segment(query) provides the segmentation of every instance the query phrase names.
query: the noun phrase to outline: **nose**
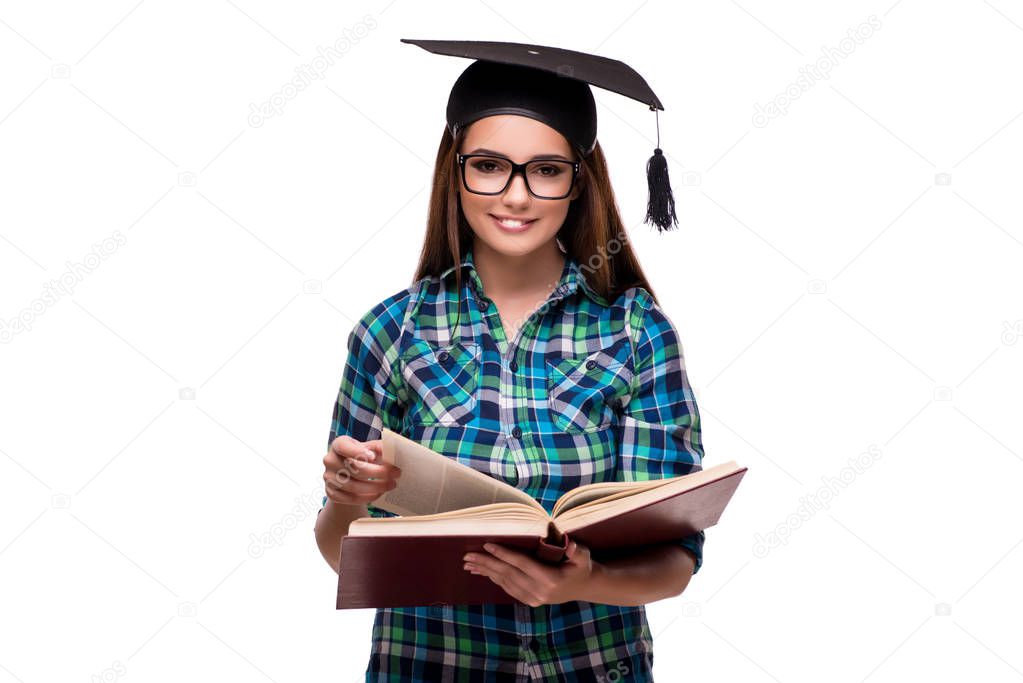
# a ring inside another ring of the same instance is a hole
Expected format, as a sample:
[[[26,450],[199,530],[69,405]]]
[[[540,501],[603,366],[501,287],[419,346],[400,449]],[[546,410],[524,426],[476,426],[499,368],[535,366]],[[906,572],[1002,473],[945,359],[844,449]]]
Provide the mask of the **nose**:
[[[517,173],[512,176],[502,198],[504,203],[510,205],[522,205],[529,202],[530,197],[525,179],[522,174]]]

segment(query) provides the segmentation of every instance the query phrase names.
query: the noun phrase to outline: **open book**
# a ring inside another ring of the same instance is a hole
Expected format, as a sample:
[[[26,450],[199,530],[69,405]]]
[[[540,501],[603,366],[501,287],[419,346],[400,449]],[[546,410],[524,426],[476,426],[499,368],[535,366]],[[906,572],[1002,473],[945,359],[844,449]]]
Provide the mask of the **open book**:
[[[337,608],[382,607],[446,604],[510,603],[515,600],[487,577],[468,573],[462,569],[464,552],[483,551],[484,542],[494,542],[530,553],[543,562],[563,561],[570,537],[591,550],[596,558],[652,544],[679,539],[716,524],[747,469],[731,461],[682,476],[634,482],[603,482],[584,485],[562,494],[550,514],[529,494],[385,428],[381,432],[383,459],[403,470],[397,486],[376,499],[372,505],[400,516],[355,519],[342,539]]]

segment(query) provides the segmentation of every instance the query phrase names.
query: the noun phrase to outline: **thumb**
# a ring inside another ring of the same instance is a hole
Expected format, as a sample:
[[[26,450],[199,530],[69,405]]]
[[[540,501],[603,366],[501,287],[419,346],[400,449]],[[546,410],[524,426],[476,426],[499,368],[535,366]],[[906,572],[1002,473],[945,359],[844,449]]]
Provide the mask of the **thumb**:
[[[378,439],[363,442],[363,446],[370,453],[371,457],[370,461],[375,463],[384,461],[383,460],[382,440]]]

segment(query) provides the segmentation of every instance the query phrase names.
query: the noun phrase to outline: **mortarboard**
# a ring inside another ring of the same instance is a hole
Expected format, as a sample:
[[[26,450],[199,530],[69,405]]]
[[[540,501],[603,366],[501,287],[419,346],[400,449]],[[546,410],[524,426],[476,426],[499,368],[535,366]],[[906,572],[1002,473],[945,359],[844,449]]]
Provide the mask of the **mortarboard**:
[[[573,145],[587,155],[592,152],[597,140],[596,107],[589,84],[615,92],[646,104],[654,113],[665,108],[642,76],[623,62],[595,55],[553,47],[507,42],[424,40],[401,38],[402,42],[416,45],[434,54],[475,59],[462,73],[452,87],[446,108],[447,127],[453,136],[466,125],[484,117],[500,114],[516,114],[536,119],[557,130]],[[657,131],[657,146],[646,167],[649,193],[645,222],[654,224],[660,231],[669,230],[677,224],[666,159],[660,147],[658,120]]]

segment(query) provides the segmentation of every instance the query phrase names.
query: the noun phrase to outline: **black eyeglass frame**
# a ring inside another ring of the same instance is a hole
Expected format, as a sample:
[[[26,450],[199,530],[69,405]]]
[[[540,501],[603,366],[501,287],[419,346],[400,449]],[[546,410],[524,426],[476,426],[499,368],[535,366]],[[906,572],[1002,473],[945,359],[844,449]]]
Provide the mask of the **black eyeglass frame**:
[[[534,159],[524,163],[516,163],[506,157],[492,154],[462,154],[458,153],[457,158],[463,185],[467,191],[474,194],[490,196],[504,194],[516,174],[521,174],[529,194],[538,199],[555,200],[564,199],[570,195],[574,187],[581,165],[579,161],[573,162],[562,159]],[[510,164],[512,168],[505,185],[501,190],[493,192],[482,192],[471,189],[467,183],[465,171],[465,164],[467,160],[476,157],[481,157],[493,159],[500,159]],[[571,165],[572,171],[572,177],[568,189],[564,195],[553,197],[538,195],[531,188],[525,171],[528,164],[554,162]]]

